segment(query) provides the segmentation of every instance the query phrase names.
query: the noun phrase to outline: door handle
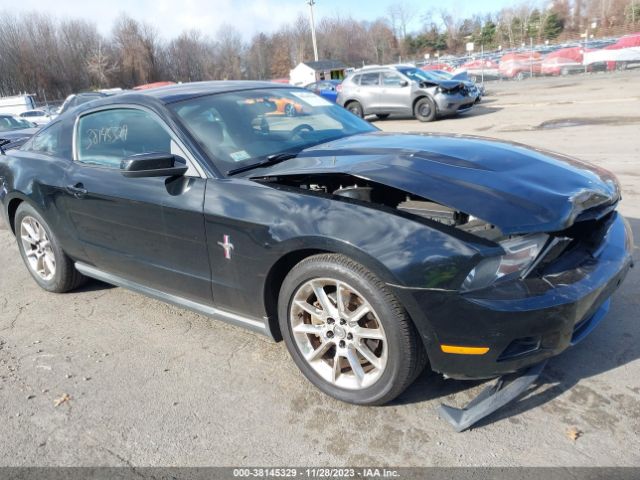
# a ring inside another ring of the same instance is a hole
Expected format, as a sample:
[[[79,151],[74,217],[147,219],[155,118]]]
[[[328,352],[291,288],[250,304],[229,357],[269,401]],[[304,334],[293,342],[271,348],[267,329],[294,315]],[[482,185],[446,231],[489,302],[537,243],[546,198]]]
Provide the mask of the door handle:
[[[85,186],[81,183],[78,183],[74,185],[70,185],[66,187],[67,192],[77,198],[80,198],[85,196],[88,192],[89,191],[83,187]]]

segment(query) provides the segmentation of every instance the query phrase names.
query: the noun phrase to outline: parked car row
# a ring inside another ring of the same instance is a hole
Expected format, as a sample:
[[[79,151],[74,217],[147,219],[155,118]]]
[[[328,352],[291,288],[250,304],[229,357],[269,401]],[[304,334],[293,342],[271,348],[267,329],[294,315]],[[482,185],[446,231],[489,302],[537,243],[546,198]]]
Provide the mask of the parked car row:
[[[465,70],[473,81],[481,77],[485,80],[502,78],[521,80],[530,76],[549,75],[566,75],[572,73],[588,71],[607,71],[624,69],[640,63],[640,33],[634,33],[617,39],[599,40],[550,46],[540,46],[536,48],[525,48],[499,52],[489,52],[477,58],[463,60],[453,57],[447,62],[438,62],[421,65],[422,69],[427,71],[442,70],[456,74]]]

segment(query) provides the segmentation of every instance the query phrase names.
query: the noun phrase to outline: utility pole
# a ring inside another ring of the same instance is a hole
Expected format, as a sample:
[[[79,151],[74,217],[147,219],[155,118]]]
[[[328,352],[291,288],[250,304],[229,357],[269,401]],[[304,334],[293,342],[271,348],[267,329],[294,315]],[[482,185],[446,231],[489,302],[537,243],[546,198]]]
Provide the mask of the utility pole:
[[[530,55],[529,59],[530,69],[530,78],[533,78],[533,40],[531,36],[530,38]]]
[[[315,28],[314,15],[313,8],[315,4],[315,0],[308,0],[307,3],[310,9],[310,21],[313,47],[314,51],[314,58],[316,62],[319,60]]]
[[[486,62],[484,55],[484,46],[482,42],[481,47],[481,84],[484,85],[484,74],[485,60]]]

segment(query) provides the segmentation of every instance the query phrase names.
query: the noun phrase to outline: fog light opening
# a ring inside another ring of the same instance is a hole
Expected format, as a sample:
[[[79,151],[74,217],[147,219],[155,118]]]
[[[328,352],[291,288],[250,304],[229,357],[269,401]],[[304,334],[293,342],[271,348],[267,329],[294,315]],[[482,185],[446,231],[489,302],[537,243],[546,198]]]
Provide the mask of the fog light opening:
[[[519,357],[538,351],[541,345],[541,341],[540,337],[522,337],[524,338],[516,339],[509,344],[498,358],[498,361],[510,360]]]

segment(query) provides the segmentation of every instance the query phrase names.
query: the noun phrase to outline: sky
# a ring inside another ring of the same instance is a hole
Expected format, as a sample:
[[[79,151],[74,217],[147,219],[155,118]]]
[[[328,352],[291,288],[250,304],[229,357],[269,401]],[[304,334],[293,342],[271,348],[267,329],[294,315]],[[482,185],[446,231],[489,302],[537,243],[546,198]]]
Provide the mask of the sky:
[[[247,40],[258,31],[272,32],[280,26],[296,18],[299,12],[308,15],[309,8],[305,0],[109,0],[100,2],[92,0],[56,0],[52,1],[36,0],[0,0],[0,12],[6,11],[15,13],[37,11],[59,18],[82,18],[94,21],[102,33],[108,34],[115,19],[123,12],[136,19],[145,21],[155,26],[162,37],[166,39],[174,37],[186,30],[197,29],[208,35],[213,35],[223,22],[235,26]],[[505,6],[516,3],[516,0],[403,0],[405,4],[413,7],[416,13],[409,30],[419,29],[424,13],[431,9],[437,11],[444,6],[460,15],[468,15],[496,11]],[[372,20],[386,15],[387,8],[395,0],[316,0],[315,13],[316,19],[326,16],[350,16],[359,20]]]

